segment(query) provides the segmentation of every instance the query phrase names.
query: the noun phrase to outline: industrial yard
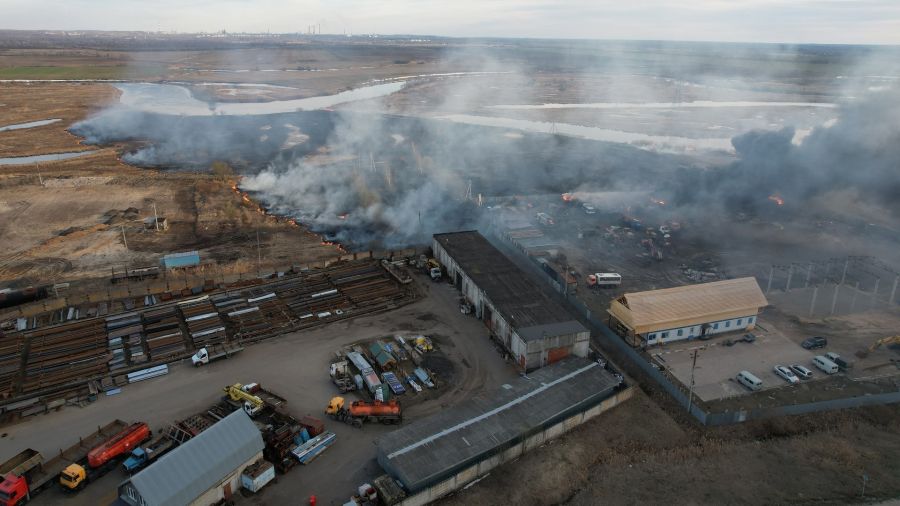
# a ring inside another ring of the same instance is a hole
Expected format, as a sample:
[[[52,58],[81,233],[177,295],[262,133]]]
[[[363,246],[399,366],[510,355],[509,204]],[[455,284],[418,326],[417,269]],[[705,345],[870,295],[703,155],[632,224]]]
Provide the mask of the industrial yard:
[[[803,184],[771,167],[790,166],[830,141],[856,117],[844,97],[883,84],[871,74],[843,83],[855,53],[751,47],[739,62],[705,46],[541,41],[244,35],[210,38],[144,33],[141,50],[132,36],[101,31],[78,36],[0,31],[0,346],[0,431],[5,500],[14,488],[39,504],[386,504],[577,504],[653,502],[685,482],[684,503],[837,503],[896,498],[899,492],[900,262],[895,204],[873,177]],[[763,155],[783,151],[794,158],[761,162]]]
[[[52,454],[56,448],[70,444],[72,434],[86,433],[115,416],[144,421],[155,429],[184,418],[217,401],[224,386],[237,382],[258,382],[287,399],[287,411],[297,417],[309,414],[324,420],[328,429],[337,435],[337,443],[311,465],[291,472],[291,480],[283,480],[263,496],[267,503],[276,504],[293,497],[315,494],[327,503],[351,495],[358,485],[371,478],[376,469],[374,448],[367,442],[393,428],[376,424],[359,429],[327,419],[323,414],[328,400],[339,392],[328,378],[328,363],[336,346],[402,330],[443,336],[444,352],[457,371],[451,387],[438,397],[419,403],[412,403],[404,415],[406,420],[414,420],[441,410],[443,404],[454,404],[478,391],[483,384],[500,384],[517,377],[513,369],[505,364],[488,339],[487,331],[478,322],[459,313],[451,286],[431,286],[429,298],[387,314],[359,318],[346,323],[336,323],[317,329],[287,334],[249,347],[234,358],[220,361],[199,370],[184,362],[172,365],[168,375],[124,387],[121,393],[111,396],[101,395],[98,401],[82,408],[68,407],[5,428],[7,445],[0,459],[6,459],[21,448],[34,448]],[[112,473],[73,499],[86,505],[111,498],[123,475]],[[54,489],[36,498],[37,504],[51,504],[63,497]],[[66,425],[67,431],[48,438],[47,429]],[[298,359],[311,366],[296,367]]]

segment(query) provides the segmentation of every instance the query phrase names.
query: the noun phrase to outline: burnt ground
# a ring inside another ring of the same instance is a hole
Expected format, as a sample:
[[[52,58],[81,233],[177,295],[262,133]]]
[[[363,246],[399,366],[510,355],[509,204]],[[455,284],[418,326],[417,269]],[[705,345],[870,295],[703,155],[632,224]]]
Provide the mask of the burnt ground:
[[[835,504],[897,497],[900,490],[900,409],[896,406],[782,419],[719,429],[703,429],[675,420],[644,393],[637,391],[633,399],[571,432],[494,471],[476,485],[439,502],[444,505],[481,504],[515,504],[532,505],[563,504],[650,504],[663,501],[684,504]],[[863,474],[869,476],[865,497],[860,496]]]

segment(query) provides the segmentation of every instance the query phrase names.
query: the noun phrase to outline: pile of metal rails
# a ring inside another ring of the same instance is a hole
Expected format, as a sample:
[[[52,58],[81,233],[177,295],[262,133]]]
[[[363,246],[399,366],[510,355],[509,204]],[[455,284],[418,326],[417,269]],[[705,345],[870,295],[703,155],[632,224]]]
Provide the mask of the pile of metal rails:
[[[206,345],[221,343],[226,340],[226,327],[217,310],[208,297],[204,297],[180,302],[177,305],[187,326],[190,337],[196,349]]]
[[[105,318],[108,343],[108,348],[112,356],[108,363],[110,372],[115,372],[126,367],[130,364],[138,364],[147,362],[148,358],[143,347],[143,326],[140,313],[129,312]]]
[[[234,338],[243,342],[251,342],[271,337],[289,329],[293,328],[294,322],[286,306],[280,301],[275,292],[268,287],[251,288],[237,294],[223,294],[214,300],[217,309],[225,314],[234,331]]]
[[[107,334],[104,320],[93,319],[51,327],[42,328],[25,333],[27,355],[20,389],[23,394],[43,389],[62,386],[75,381],[91,379],[105,374],[109,370],[105,360],[107,353]]]
[[[21,368],[24,351],[25,340],[23,334],[15,334],[11,335],[0,335],[0,399],[7,398],[12,396],[17,377]]]
[[[143,313],[143,317],[148,351],[151,359],[157,361],[182,355],[186,350],[184,334],[175,306],[164,306],[154,309],[149,309]]]

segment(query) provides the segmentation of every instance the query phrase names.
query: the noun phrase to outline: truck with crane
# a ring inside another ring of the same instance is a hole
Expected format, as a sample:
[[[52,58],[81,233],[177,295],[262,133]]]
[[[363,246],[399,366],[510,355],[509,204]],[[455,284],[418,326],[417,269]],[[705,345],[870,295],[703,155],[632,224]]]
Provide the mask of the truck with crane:
[[[366,422],[379,422],[385,424],[398,424],[402,422],[402,412],[400,403],[396,400],[367,402],[363,401],[353,401],[348,405],[343,397],[337,396],[331,399],[324,413],[334,419],[360,428]]]
[[[426,268],[432,281],[440,281],[442,278],[442,270],[439,262],[433,258],[429,258],[426,263]]]
[[[83,459],[93,447],[118,433],[128,425],[125,421],[115,420],[91,434],[79,440],[76,444],[63,451],[48,460],[39,452],[33,449],[27,449],[0,465],[0,474],[2,474],[2,483],[0,483],[0,506],[14,506],[29,500],[48,486],[58,480],[62,471],[72,463]]]
[[[137,422],[123,429],[113,436],[108,438],[90,450],[86,456],[66,466],[59,476],[60,483],[64,490],[75,491],[82,489],[89,483],[101,477],[114,468],[119,461],[133,449],[149,439],[152,435],[147,423]]]
[[[330,376],[332,381],[338,388],[341,393],[344,393],[357,390],[357,386],[350,368],[348,360],[345,359],[341,360],[336,360],[330,364]]]
[[[283,407],[287,402],[285,399],[270,392],[264,389],[257,383],[250,383],[245,385],[238,383],[224,387],[228,400],[242,403],[242,407],[249,416],[254,417],[258,415],[264,408],[269,407],[277,410]]]

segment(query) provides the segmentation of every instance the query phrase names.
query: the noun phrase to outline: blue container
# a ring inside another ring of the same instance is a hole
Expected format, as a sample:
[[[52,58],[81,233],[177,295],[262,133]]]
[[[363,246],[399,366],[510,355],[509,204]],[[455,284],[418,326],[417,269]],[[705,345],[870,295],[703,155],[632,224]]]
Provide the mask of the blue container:
[[[304,443],[310,440],[310,436],[307,429],[303,428],[300,432],[300,434],[299,434],[301,438],[303,443]]]
[[[195,266],[199,265],[200,261],[200,257],[198,251],[191,251],[189,252],[173,253],[164,256],[162,260],[163,265],[166,269]]]

